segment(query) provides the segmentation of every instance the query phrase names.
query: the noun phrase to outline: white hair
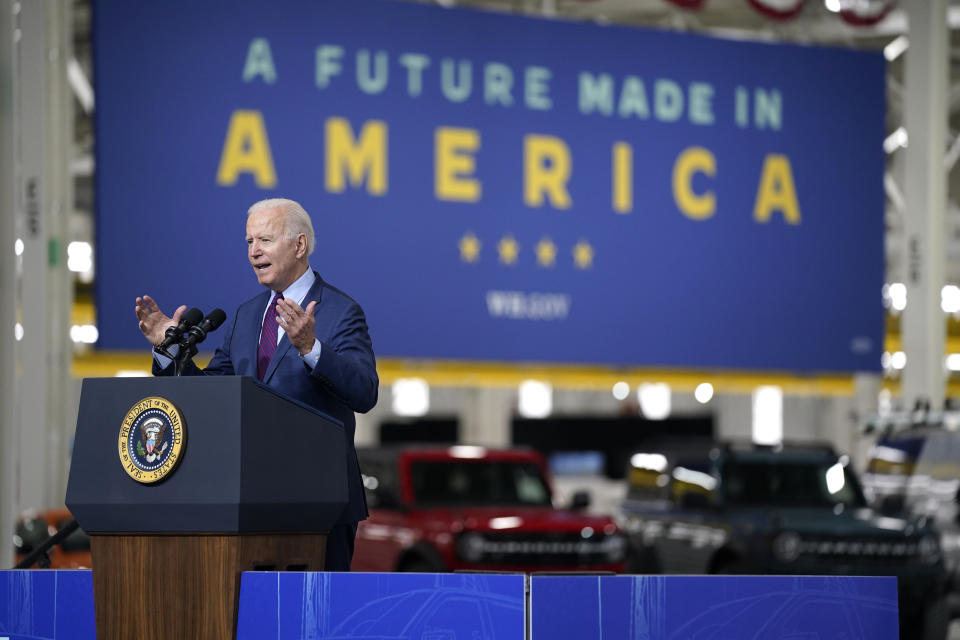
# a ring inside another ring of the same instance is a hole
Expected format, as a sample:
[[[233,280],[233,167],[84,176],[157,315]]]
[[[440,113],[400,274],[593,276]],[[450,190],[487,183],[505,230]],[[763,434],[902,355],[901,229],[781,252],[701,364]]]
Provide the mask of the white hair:
[[[315,245],[315,233],[310,216],[298,202],[289,199],[279,198],[272,198],[259,201],[250,206],[247,212],[247,217],[256,212],[274,209],[280,210],[285,218],[284,228],[288,238],[294,240],[301,232],[306,236],[307,244],[307,257],[313,253]]]

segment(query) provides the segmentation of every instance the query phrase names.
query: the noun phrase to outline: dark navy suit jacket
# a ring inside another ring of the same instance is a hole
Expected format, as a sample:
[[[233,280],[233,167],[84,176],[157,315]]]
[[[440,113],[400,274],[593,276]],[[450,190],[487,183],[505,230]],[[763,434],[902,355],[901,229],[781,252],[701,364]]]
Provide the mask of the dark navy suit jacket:
[[[342,421],[345,431],[349,502],[337,523],[353,523],[365,519],[368,515],[356,452],[354,446],[355,422],[354,412],[365,413],[376,405],[379,383],[373,350],[364,314],[360,306],[346,294],[326,283],[315,273],[316,279],[301,306],[305,309],[311,300],[317,301],[314,311],[316,337],[321,343],[321,354],[317,364],[311,372],[285,334],[269,364],[263,382],[280,393],[300,401]],[[223,342],[205,369],[201,370],[190,361],[182,375],[243,375],[257,378],[257,352],[263,315],[273,293],[269,290],[242,304],[226,330]],[[170,375],[174,371],[172,365],[161,371],[155,360],[154,375]]]

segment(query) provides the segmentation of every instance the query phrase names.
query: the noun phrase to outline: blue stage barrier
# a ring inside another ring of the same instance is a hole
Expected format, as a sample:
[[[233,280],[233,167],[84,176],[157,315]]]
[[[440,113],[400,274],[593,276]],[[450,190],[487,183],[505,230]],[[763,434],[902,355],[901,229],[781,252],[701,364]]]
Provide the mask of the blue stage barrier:
[[[896,640],[898,635],[897,587],[895,577],[737,576],[533,576],[530,589],[531,640],[557,638],[638,640],[661,639],[725,640],[735,638],[869,638],[873,640]]]
[[[416,574],[253,572],[242,574],[237,640],[432,638],[440,639],[551,640],[558,638],[638,640],[694,638],[699,639],[809,637],[892,639],[898,638],[897,586],[893,577],[746,576],[531,576],[528,597],[526,576],[502,574]],[[0,571],[0,640],[92,640],[96,639],[91,571]],[[530,628],[527,636],[525,607],[530,613]]]
[[[0,640],[96,640],[92,572],[88,570],[13,570],[0,572]]]
[[[446,640],[493,638],[500,640],[524,640],[524,576],[498,574],[290,573],[245,573],[242,578],[237,640],[269,640],[339,638],[434,638]]]

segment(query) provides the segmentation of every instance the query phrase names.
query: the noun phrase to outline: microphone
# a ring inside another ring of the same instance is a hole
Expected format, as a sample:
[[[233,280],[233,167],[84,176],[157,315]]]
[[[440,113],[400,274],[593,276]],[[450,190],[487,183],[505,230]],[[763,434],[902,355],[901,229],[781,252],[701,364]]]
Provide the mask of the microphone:
[[[203,312],[197,308],[191,308],[182,315],[179,324],[175,326],[168,327],[165,333],[165,337],[161,344],[154,348],[157,352],[170,357],[166,350],[171,346],[177,343],[188,329],[200,323],[203,318]]]
[[[181,349],[188,352],[192,350],[196,344],[203,342],[206,338],[207,334],[217,329],[226,319],[226,313],[221,309],[217,308],[210,312],[202,321],[187,329],[186,336],[180,343]]]

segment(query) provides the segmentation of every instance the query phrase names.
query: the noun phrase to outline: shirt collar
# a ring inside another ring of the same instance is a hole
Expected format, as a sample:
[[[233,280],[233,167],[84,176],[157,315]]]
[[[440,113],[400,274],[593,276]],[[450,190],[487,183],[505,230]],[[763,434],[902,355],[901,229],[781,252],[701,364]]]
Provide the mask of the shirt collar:
[[[284,290],[282,293],[285,299],[293,300],[302,306],[303,301],[316,280],[316,275],[312,269],[308,268],[305,273]]]

